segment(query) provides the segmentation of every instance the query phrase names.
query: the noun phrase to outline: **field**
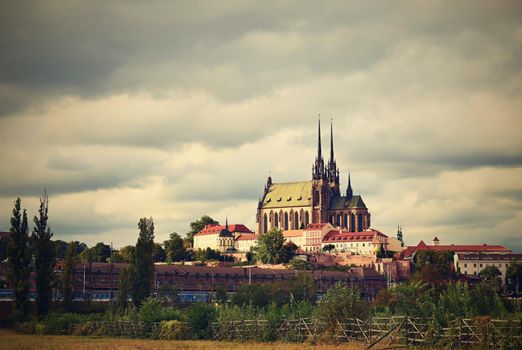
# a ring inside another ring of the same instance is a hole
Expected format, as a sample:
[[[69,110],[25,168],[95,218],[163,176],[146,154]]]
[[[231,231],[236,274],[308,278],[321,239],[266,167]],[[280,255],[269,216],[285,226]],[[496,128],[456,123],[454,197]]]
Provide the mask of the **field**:
[[[305,350],[364,349],[362,345],[353,344],[336,346],[332,345],[319,345],[284,343],[244,343],[201,341],[176,341],[154,340],[144,340],[90,337],[62,336],[25,335],[6,330],[0,330],[0,349],[5,350],[32,350],[49,349],[72,350],[96,350],[100,349],[121,350],[127,349],[144,350],[170,350],[174,349],[201,350],[221,349],[248,350]]]

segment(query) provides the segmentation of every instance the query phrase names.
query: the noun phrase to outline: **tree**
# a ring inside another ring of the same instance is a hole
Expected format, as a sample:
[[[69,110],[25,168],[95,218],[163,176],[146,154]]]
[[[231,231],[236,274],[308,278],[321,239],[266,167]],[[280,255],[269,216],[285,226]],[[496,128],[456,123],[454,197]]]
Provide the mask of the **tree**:
[[[52,291],[53,271],[55,260],[55,248],[51,239],[53,235],[48,224],[48,199],[47,194],[44,190],[44,194],[40,198],[40,207],[38,211],[39,215],[34,217],[34,222],[35,226],[32,235],[32,242],[34,249],[36,280],[36,288],[37,296],[36,300],[37,312],[40,316],[47,314],[52,300]]]
[[[295,270],[310,270],[311,268],[311,264],[305,260],[297,259],[293,258],[295,259],[290,260],[288,264],[288,267]]]
[[[183,243],[183,239],[175,232],[170,234],[169,240],[165,241],[164,245],[166,253],[166,261],[170,263],[178,261],[182,261],[185,259],[186,251]]]
[[[257,260],[263,263],[276,264],[281,262],[282,258],[283,248],[284,242],[284,238],[281,230],[274,228],[267,232],[260,235],[258,239],[258,243],[255,252]]]
[[[351,318],[358,318],[365,319],[368,314],[368,306],[361,300],[359,290],[345,287],[341,283],[337,283],[334,287],[330,288],[318,304],[317,311],[318,319],[326,323],[329,329],[335,329],[340,321],[340,323],[345,322]]]
[[[9,274],[10,281],[14,288],[15,300],[15,305],[16,309],[24,314],[28,314],[29,288],[29,283],[31,256],[29,248],[29,238],[27,216],[26,210],[21,211],[21,199],[18,197],[14,203],[14,207],[10,221],[11,225],[9,236],[7,251]]]
[[[118,291],[116,299],[117,306],[119,310],[124,311],[128,306],[128,299],[131,281],[131,277],[129,271],[129,269],[123,268],[120,273],[120,277]]]
[[[226,303],[228,300],[228,295],[224,286],[220,285],[219,285],[216,287],[215,296],[217,303],[222,304]]]
[[[166,253],[162,246],[158,243],[154,243],[153,250],[153,261],[156,262],[165,262],[166,258]]]
[[[284,244],[283,247],[281,255],[281,262],[286,263],[288,263],[293,257],[298,248],[298,246],[294,243],[290,241]]]
[[[122,257],[123,262],[128,263],[132,263],[136,249],[136,247],[134,246],[128,245],[126,246],[125,246],[120,249],[118,254]]]
[[[500,288],[501,282],[501,277],[500,279],[501,274],[500,270],[495,266],[487,266],[479,272],[479,276],[488,284],[493,287],[497,290]]]
[[[328,244],[324,246],[322,250],[329,253],[333,250],[335,250],[335,246],[332,244]]]
[[[507,286],[510,291],[518,295],[520,288],[522,280],[522,263],[519,263],[513,259],[508,266],[506,273]]]
[[[142,301],[150,295],[154,278],[154,264],[153,260],[154,236],[154,224],[152,219],[142,218],[138,224],[140,231],[133,260],[131,267],[132,275],[132,286],[131,293],[134,304],[137,306],[141,305]]]
[[[200,231],[205,228],[206,225],[213,224],[218,224],[220,223],[214,220],[214,219],[207,215],[203,215],[200,219],[190,223],[190,231],[186,233],[187,239],[190,243],[192,247],[193,243],[193,239],[194,235]]]
[[[66,311],[71,311],[73,297],[72,293],[74,281],[73,279],[74,275],[75,255],[77,248],[78,242],[70,242],[66,251],[64,259],[64,270],[62,274],[62,288],[63,302],[63,306]]]

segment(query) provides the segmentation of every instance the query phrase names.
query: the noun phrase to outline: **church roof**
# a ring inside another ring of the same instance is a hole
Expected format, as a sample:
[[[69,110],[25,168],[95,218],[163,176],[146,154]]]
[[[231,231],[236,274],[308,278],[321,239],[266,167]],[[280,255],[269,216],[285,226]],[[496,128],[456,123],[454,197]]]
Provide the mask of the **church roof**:
[[[366,206],[361,196],[357,195],[355,195],[350,199],[344,196],[332,198],[330,205],[330,209],[333,210],[337,209],[354,208],[366,208]]]
[[[278,183],[274,183],[270,186],[262,204],[262,208],[273,208],[311,206],[312,181],[304,181],[302,182]]]
[[[227,236],[232,233],[248,233],[252,234],[253,232],[246,227],[245,225],[241,224],[234,224],[228,225],[228,231],[225,225],[211,224],[208,225],[202,230],[195,235],[197,236],[210,235],[214,234],[218,234],[221,236]]]

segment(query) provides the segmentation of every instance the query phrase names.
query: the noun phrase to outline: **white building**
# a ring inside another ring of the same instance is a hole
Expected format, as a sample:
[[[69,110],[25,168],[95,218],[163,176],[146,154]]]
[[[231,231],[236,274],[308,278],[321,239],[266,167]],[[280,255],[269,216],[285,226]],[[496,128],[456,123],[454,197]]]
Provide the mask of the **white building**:
[[[363,255],[375,255],[381,245],[385,249],[387,249],[387,242],[388,236],[374,229],[369,229],[362,232],[351,232],[339,229],[334,229],[327,233],[322,240],[321,249],[329,245],[333,245],[333,252],[351,252],[352,254]]]
[[[238,250],[237,243],[237,239],[241,237],[241,235],[253,235],[253,232],[251,231],[245,226],[241,224],[223,225],[212,224],[208,225],[194,236],[194,249],[205,249],[209,248],[221,252],[232,252]],[[240,240],[243,241],[249,241],[248,243],[242,242],[241,247],[254,244],[254,240],[252,236],[247,236]]]
[[[470,254],[458,253],[454,255],[454,261],[455,271],[464,275],[478,275],[482,270],[488,266],[493,266],[498,268],[501,273],[502,284],[506,284],[506,272],[510,262],[514,260],[518,262],[522,262],[522,254],[500,254],[474,253]]]

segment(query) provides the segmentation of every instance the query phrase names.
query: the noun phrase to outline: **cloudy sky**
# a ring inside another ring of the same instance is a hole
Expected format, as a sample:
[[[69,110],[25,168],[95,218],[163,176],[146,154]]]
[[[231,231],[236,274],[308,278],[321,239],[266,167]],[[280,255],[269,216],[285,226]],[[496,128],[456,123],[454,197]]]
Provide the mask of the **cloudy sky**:
[[[337,161],[345,187],[349,170],[355,192],[362,195],[372,214],[372,227],[394,236],[397,224],[402,224],[406,242],[412,244],[438,236],[443,243],[497,243],[522,252],[522,6],[520,1],[469,1],[350,1],[185,1],[181,2],[5,1],[0,17],[0,230],[8,230],[13,202],[18,195],[32,217],[36,212],[39,194],[46,188],[50,197],[50,221],[56,239],[114,243],[116,247],[136,242],[138,218],[151,215],[156,223],[156,241],[165,240],[170,232],[185,233],[190,222],[206,213],[220,221],[244,223],[253,228],[257,203],[269,171],[276,182],[309,180],[316,144],[317,114],[321,114],[325,131],[333,117]],[[330,141],[326,131],[322,141]]]

